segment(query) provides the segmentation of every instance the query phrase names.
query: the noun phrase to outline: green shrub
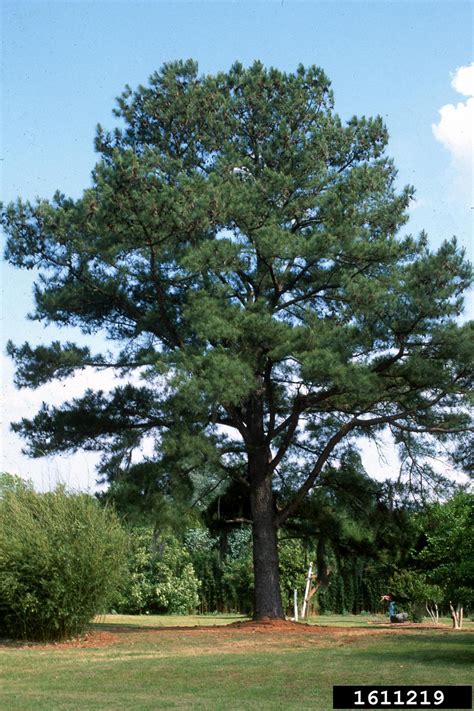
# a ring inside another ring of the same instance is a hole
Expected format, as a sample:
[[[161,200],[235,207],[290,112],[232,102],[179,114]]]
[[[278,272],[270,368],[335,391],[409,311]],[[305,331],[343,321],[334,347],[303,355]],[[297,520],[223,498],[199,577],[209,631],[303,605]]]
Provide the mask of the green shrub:
[[[436,603],[442,601],[442,592],[440,588],[427,582],[425,574],[421,572],[413,570],[402,570],[394,572],[389,582],[388,588],[390,593],[399,604],[408,614],[411,621],[416,622],[422,622],[427,604]]]
[[[199,603],[199,582],[187,550],[172,534],[157,535],[151,528],[135,528],[130,531],[131,548],[129,561],[130,575],[128,585],[117,608],[120,612],[132,614],[155,613],[190,614],[195,611]]]
[[[18,480],[12,486],[12,479],[3,477],[0,483],[0,635],[17,638],[47,641],[64,639],[82,633],[96,614],[106,611],[123,579],[126,569],[127,539],[113,511],[101,509],[95,499],[85,494],[70,494],[61,486],[52,492],[36,493],[31,486]]]

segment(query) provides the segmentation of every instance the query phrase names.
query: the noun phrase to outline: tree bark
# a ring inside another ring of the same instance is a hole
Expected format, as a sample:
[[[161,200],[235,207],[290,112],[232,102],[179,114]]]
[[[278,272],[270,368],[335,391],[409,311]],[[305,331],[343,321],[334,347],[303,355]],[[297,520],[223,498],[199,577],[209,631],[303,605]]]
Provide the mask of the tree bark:
[[[458,603],[455,610],[454,606],[450,601],[449,605],[453,622],[453,629],[461,629],[463,621],[463,607]]]
[[[254,598],[254,620],[261,620],[266,618],[273,619],[285,619],[281,599],[279,580],[279,569],[276,514],[274,505],[271,476],[262,472],[251,471],[253,467],[249,466],[251,475],[250,480],[251,485],[250,496],[253,532],[253,554],[255,589]]]

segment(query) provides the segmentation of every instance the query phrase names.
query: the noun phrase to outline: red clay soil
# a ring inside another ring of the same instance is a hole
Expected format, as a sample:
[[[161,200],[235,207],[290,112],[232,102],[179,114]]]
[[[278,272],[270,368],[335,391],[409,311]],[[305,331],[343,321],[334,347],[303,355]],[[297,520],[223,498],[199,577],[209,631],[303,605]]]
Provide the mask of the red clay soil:
[[[328,634],[335,635],[362,634],[366,635],[393,632],[398,632],[409,629],[432,629],[436,626],[426,623],[405,623],[397,624],[385,623],[370,623],[370,628],[361,627],[341,627],[303,623],[279,619],[264,618],[258,621],[251,620],[239,621],[227,625],[221,626],[225,629],[236,629],[252,632],[269,632],[299,634]],[[450,629],[450,626],[439,624],[436,628]],[[372,629],[375,624],[377,625],[377,629]],[[215,629],[223,629],[216,627]]]
[[[238,621],[222,627],[234,629],[245,630],[253,632],[288,632],[302,634],[315,628],[313,626],[302,623],[298,623],[290,620],[267,618],[264,618],[257,621],[253,620]]]

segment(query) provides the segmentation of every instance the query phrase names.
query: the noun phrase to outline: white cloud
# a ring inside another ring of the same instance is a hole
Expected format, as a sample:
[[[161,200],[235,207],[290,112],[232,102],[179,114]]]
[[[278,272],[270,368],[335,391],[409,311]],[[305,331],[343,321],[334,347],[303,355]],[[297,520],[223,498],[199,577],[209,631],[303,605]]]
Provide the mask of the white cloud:
[[[439,111],[441,117],[439,123],[432,126],[435,138],[448,148],[455,159],[467,163],[472,160],[473,137],[472,132],[472,127],[474,124],[474,98],[470,97],[466,102],[460,102],[456,105],[450,104],[444,105]]]
[[[446,104],[439,109],[440,119],[437,124],[432,124],[432,130],[435,138],[447,148],[451,155],[453,170],[457,178],[458,187],[462,185],[462,193],[467,191],[471,200],[474,187],[473,175],[474,171],[474,63],[456,69],[451,84],[456,91],[469,98],[456,104]]]
[[[43,402],[53,406],[58,406],[65,402],[82,396],[87,388],[108,392],[118,385],[129,382],[139,386],[144,384],[139,373],[132,374],[125,380],[116,375],[112,369],[99,370],[91,368],[87,368],[62,381],[53,381],[35,389],[17,389],[14,385],[14,365],[11,359],[0,353],[0,368],[2,383],[0,402],[0,472],[7,472],[32,481],[38,490],[49,490],[61,483],[72,489],[93,491],[98,489],[96,468],[100,461],[101,453],[80,451],[74,454],[49,455],[35,460],[21,453],[26,443],[22,438],[11,430],[10,424],[25,418],[31,419],[39,410]],[[152,456],[155,444],[154,438],[150,436],[143,441],[141,447],[135,451],[133,460],[138,461],[144,456]]]
[[[408,209],[410,213],[412,213],[421,208],[423,208],[429,206],[429,202],[425,199],[424,198],[420,198],[414,197],[410,202]]]
[[[470,65],[464,66],[457,69],[453,76],[452,85],[457,92],[466,96],[474,97],[474,61]]]
[[[20,453],[25,444],[10,428],[10,422],[20,421],[22,417],[30,418],[38,411],[43,401],[53,405],[60,405],[63,401],[82,396],[87,387],[108,391],[118,383],[111,372],[87,369],[62,382],[53,382],[34,390],[25,389],[19,390],[13,386],[14,367],[10,359],[0,355],[3,385],[0,412],[1,416],[0,431],[0,471],[5,471],[32,480],[36,487],[43,490],[52,488],[60,482],[73,489],[92,490],[96,488],[95,484],[96,478],[95,468],[100,458],[99,454],[82,452],[72,455],[49,456],[38,459],[32,459]]]

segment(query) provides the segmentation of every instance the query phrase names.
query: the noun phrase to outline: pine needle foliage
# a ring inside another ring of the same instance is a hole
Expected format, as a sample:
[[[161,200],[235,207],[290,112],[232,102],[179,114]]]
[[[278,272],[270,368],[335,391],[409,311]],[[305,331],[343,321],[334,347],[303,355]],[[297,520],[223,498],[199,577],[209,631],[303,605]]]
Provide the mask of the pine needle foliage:
[[[18,268],[38,270],[33,320],[80,328],[86,334],[104,333],[117,346],[112,354],[100,353],[70,342],[38,346],[9,344],[9,353],[16,361],[18,387],[37,387],[87,367],[112,368],[124,376],[142,375],[107,392],[91,390],[59,407],[44,405],[36,416],[14,424],[33,456],[82,448],[104,452],[100,474],[111,482],[128,470],[134,452],[148,436],[157,444],[154,457],[162,471],[186,475],[202,469],[244,482],[248,490],[253,526],[256,617],[282,617],[278,578],[277,528],[292,516],[331,460],[336,460],[351,440],[391,432],[402,447],[428,452],[428,440],[446,446],[456,433],[468,433],[472,425],[464,398],[473,385],[473,323],[459,325],[464,293],[471,282],[471,269],[453,238],[430,251],[426,234],[400,236],[414,192],[410,186],[398,190],[396,168],[386,153],[388,133],[381,118],[353,117],[344,123],[335,112],[331,84],[322,70],[314,66],[287,73],[255,63],[247,69],[237,62],[226,72],[201,77],[194,61],[168,63],[150,77],[148,85],[125,89],[114,110],[120,126],[109,132],[98,126],[95,145],[99,155],[90,186],[77,201],[58,192],[51,201],[18,202],[3,209],[7,259]],[[288,470],[299,472],[290,497],[281,496],[278,482]]]

